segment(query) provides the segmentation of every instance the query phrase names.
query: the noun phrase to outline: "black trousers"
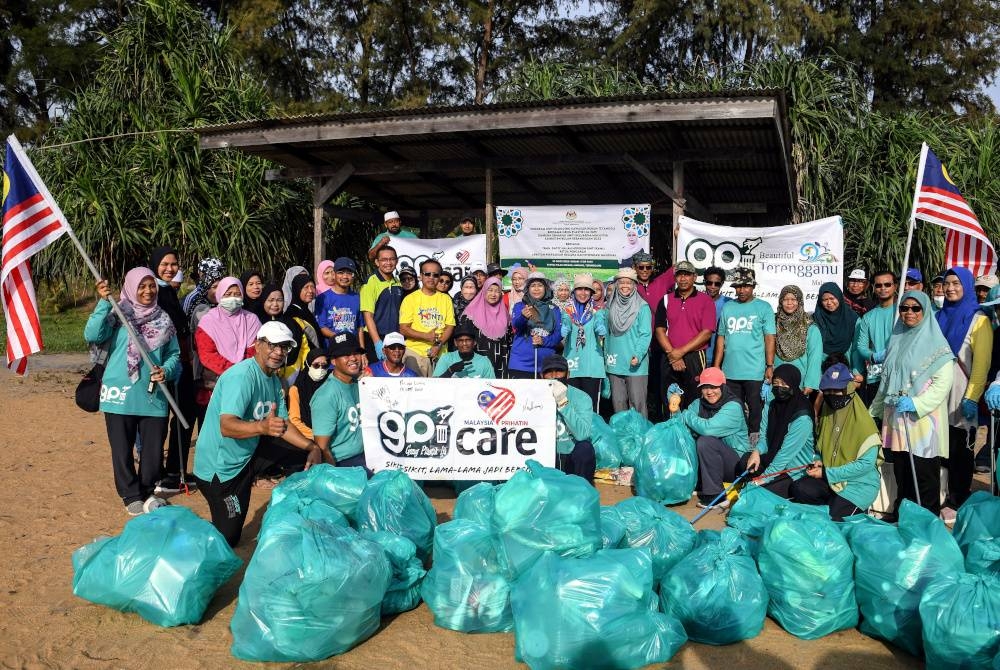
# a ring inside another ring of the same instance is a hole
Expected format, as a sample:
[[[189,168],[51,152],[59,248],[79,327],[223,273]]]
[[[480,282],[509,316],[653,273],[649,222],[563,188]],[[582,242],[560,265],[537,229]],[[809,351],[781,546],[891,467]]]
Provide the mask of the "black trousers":
[[[596,469],[596,453],[592,444],[589,440],[577,441],[574,448],[569,454],[557,454],[557,466],[559,470],[567,474],[580,476],[589,483],[593,484],[594,476]]]
[[[156,484],[161,479],[161,472],[164,442],[167,430],[167,418],[105,413],[106,424],[111,451],[113,471],[117,492],[126,506],[134,501],[143,501],[152,494]],[[137,470],[134,451],[137,435],[141,437],[142,449]]]
[[[913,455],[913,463],[915,467],[917,484],[920,496],[920,504],[936,515],[940,513],[940,475],[941,459],[937,457],[931,458],[924,458]],[[905,499],[917,503],[917,498],[914,488],[913,468],[911,467],[910,456],[909,452],[893,452],[892,456],[893,470],[897,486],[897,497],[894,510],[898,514],[900,503]]]
[[[761,396],[763,380],[736,380],[726,379],[726,385],[740,403],[746,407],[747,413],[747,423],[749,433],[759,433],[762,415],[763,403]]]
[[[831,489],[825,479],[816,479],[808,476],[804,476],[790,484],[791,499],[795,502],[812,505],[828,505],[831,518],[835,521],[842,521],[845,517],[864,512],[848,500],[844,499]]]
[[[660,385],[657,389],[659,403],[665,406],[667,402],[667,390],[672,383],[677,383],[685,393],[681,398],[681,408],[684,409],[700,396],[698,389],[698,378],[706,366],[705,350],[692,352],[684,356],[685,370],[677,371],[673,369],[666,354],[661,352],[661,378]]]
[[[948,505],[957,510],[971,494],[971,487],[974,471],[974,453],[972,448],[974,436],[974,432],[963,428],[949,427],[949,459],[942,459],[942,463],[948,470]]]
[[[255,479],[258,475],[276,467],[293,469],[296,462],[304,463],[307,454],[305,450],[284,446],[277,441],[269,438],[262,438],[254,454],[241,471],[232,478],[222,483],[216,474],[210,482],[196,477],[199,490],[205,498],[210,510],[213,524],[231,546],[235,547],[240,539],[248,511],[252,487]]]
[[[164,476],[179,476],[182,464],[186,474],[193,431],[199,414],[194,398],[195,391],[193,379],[193,372],[190,364],[185,364],[182,368],[181,376],[177,383],[171,385],[170,390],[174,395],[180,409],[189,424],[189,428],[183,429],[172,409],[170,413],[169,432],[165,447]]]
[[[598,412],[598,405],[600,397],[601,385],[603,378],[583,377],[570,377],[567,381],[568,385],[578,388],[586,393],[590,396],[592,403],[592,408],[594,412]]]

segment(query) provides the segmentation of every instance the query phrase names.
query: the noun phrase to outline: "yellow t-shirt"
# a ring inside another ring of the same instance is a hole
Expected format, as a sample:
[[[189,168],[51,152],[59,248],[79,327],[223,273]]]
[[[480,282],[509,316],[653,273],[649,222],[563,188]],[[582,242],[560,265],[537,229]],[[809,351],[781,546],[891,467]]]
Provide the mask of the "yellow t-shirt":
[[[452,326],[456,324],[454,314],[453,304],[450,296],[444,293],[436,292],[432,295],[427,295],[421,290],[417,290],[405,297],[402,302],[400,309],[399,324],[409,324],[413,330],[424,333],[434,332],[441,333],[446,326]],[[406,346],[423,356],[427,356],[432,345],[428,342],[406,338]]]

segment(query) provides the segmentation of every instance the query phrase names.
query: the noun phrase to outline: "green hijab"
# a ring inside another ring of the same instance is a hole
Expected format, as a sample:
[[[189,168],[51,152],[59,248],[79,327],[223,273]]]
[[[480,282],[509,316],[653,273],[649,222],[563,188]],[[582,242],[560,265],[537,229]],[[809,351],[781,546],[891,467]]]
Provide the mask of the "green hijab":
[[[906,291],[900,303],[908,299],[916,300],[923,309],[923,319],[914,327],[906,326],[900,318],[895,323],[888,344],[885,362],[882,371],[881,388],[888,404],[893,404],[902,396],[916,396],[921,392],[928,381],[940,368],[954,360],[954,355],[930,309],[931,301],[923,291]]]
[[[818,421],[818,437],[816,445],[825,468],[838,467],[855,461],[866,454],[868,449],[877,448],[877,465],[882,462],[881,445],[878,429],[863,402],[853,390],[853,381],[849,388],[852,392],[851,402],[845,407],[836,411],[823,402]],[[844,489],[843,483],[830,486],[836,491]]]

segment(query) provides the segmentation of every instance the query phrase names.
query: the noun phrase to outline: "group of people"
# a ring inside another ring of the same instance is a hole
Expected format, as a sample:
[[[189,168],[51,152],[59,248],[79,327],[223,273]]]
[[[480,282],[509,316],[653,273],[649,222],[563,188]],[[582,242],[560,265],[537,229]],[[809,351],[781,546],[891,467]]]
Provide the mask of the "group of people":
[[[612,412],[633,409],[654,419],[666,418],[667,395],[681,396],[681,418],[697,437],[700,466],[699,500],[709,505],[736,470],[753,472],[770,489],[796,500],[829,504],[834,516],[867,509],[877,493],[883,445],[888,455],[908,452],[913,458],[892,458],[901,495],[940,512],[939,466],[948,466],[948,509],[954,510],[970,493],[972,460],[968,431],[977,422],[977,404],[991,378],[993,313],[976,301],[976,286],[968,272],[958,267],[942,276],[939,308],[921,289],[919,273],[910,271],[896,320],[896,277],[888,271],[874,274],[874,299],[866,298],[863,271],[851,272],[846,293],[833,283],[821,287],[813,313],[806,314],[803,293],[796,285],[782,289],[777,313],[754,295],[754,271],[706,269],[700,291],[694,266],[683,260],[656,277],[652,257],[640,250],[605,283],[586,273],[551,281],[533,267],[486,265],[455,282],[435,258],[400,267],[392,239],[411,235],[391,211],[368,253],[375,271],[361,284],[357,262],[345,257],[319,263],[314,274],[296,265],[275,281],[252,269],[237,277],[216,257],[198,261],[195,288],[181,301],[176,285],[182,259],[172,247],[155,249],[146,267],[133,268],[123,281],[119,305],[144,345],[151,369],[111,312],[108,282],[98,283],[99,301],[84,333],[96,356],[107,358],[99,407],[105,413],[117,491],[130,515],[145,513],[165,503],[158,495],[196,484],[208,500],[214,523],[233,545],[239,540],[253,482],[322,462],[364,467],[357,380],[363,376],[548,379],[557,405],[558,465],[592,481],[596,462],[590,439],[591,416],[610,395]],[[169,388],[191,426],[182,426],[156,387]],[[192,475],[186,472],[194,425],[199,431]],[[472,220],[464,220],[454,234],[474,234]],[[1000,407],[1000,383],[986,394]],[[721,295],[727,280],[737,298]],[[138,468],[133,451],[142,448]]]

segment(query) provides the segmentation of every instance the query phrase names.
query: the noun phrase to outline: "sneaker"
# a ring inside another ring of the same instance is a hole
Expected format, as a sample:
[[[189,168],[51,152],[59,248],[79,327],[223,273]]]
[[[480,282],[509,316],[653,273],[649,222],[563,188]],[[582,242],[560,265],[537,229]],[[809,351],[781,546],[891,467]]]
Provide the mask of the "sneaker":
[[[126,511],[129,515],[134,517],[137,516],[142,515],[145,511],[143,502],[138,500],[132,502],[125,506]]]
[[[946,507],[941,509],[940,516],[941,520],[948,526],[953,526],[955,523],[957,515],[956,510]]]
[[[181,483],[179,475],[175,474],[169,474],[157,483],[154,492],[158,494],[163,493],[178,493],[182,491]],[[197,489],[197,485],[192,473],[185,476],[185,483],[189,490]]]
[[[153,496],[149,496],[143,504],[142,502],[142,508],[144,512],[149,513],[154,511],[162,507],[168,506],[169,504],[166,500]]]

